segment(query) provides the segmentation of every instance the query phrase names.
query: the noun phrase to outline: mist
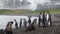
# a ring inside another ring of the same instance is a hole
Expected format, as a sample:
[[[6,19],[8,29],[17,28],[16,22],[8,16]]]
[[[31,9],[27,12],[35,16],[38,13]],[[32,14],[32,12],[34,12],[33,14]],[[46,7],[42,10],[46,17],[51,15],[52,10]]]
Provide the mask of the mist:
[[[34,10],[44,8],[49,8],[54,6],[55,8],[56,5],[60,5],[60,0],[0,0],[0,9],[25,9]],[[39,5],[39,6],[38,7],[38,5]]]

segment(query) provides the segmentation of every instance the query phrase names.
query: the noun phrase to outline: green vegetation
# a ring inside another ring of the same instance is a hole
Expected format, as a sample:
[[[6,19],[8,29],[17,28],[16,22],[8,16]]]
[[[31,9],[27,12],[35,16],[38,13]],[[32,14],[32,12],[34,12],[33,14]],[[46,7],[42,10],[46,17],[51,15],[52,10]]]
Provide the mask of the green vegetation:
[[[43,11],[47,12],[48,11],[52,14],[60,14],[60,8],[50,8],[50,9],[38,10],[33,11],[29,10],[12,10],[2,9],[0,10],[0,14],[39,14],[41,12],[45,12]]]
[[[37,13],[37,14],[41,12],[47,12],[47,11],[51,14],[60,14],[60,8],[50,8],[50,9],[38,10],[37,10],[33,13]]]

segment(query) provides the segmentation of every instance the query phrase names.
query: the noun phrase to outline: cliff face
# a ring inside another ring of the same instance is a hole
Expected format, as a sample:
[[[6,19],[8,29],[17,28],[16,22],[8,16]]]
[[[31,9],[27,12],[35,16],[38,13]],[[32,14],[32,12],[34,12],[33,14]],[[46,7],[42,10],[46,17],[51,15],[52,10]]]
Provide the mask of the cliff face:
[[[46,2],[42,4],[44,5],[40,4],[37,4],[37,9],[36,10],[44,9],[51,8],[60,8],[60,0],[51,0],[51,2]]]
[[[36,11],[37,10],[43,9],[52,8],[60,8],[60,5],[44,5],[38,4],[37,7]]]
[[[28,6],[26,5],[31,4],[25,0],[21,1],[19,0],[0,0],[0,7],[3,8],[11,8],[11,9],[20,7],[24,6]]]
[[[60,7],[59,3],[58,5],[55,5],[59,2],[60,4],[60,0],[21,0],[23,1],[17,0],[0,0],[0,9],[27,9],[36,10],[37,9],[38,10],[48,8],[60,8]]]

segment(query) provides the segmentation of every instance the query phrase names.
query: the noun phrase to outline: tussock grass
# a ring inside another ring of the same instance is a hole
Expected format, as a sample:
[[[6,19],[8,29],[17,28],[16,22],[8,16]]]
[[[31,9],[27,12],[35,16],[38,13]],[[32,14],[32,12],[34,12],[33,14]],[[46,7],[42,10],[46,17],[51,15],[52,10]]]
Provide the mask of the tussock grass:
[[[41,12],[47,12],[47,11],[51,13],[52,14],[60,14],[60,8],[50,8],[50,9],[38,10],[33,11],[29,10],[12,10],[4,9],[0,9],[0,14],[9,14],[7,15],[12,14],[39,14]]]

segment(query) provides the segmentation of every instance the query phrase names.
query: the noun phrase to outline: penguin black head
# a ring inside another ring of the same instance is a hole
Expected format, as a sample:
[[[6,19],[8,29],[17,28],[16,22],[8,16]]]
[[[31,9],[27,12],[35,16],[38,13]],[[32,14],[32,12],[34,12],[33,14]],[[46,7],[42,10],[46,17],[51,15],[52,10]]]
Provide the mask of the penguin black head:
[[[40,14],[42,14],[41,12]]]
[[[23,18],[19,19],[22,20],[22,19]]]
[[[13,24],[13,21],[12,21],[7,22]]]
[[[27,16],[30,18],[31,18],[31,16]]]

